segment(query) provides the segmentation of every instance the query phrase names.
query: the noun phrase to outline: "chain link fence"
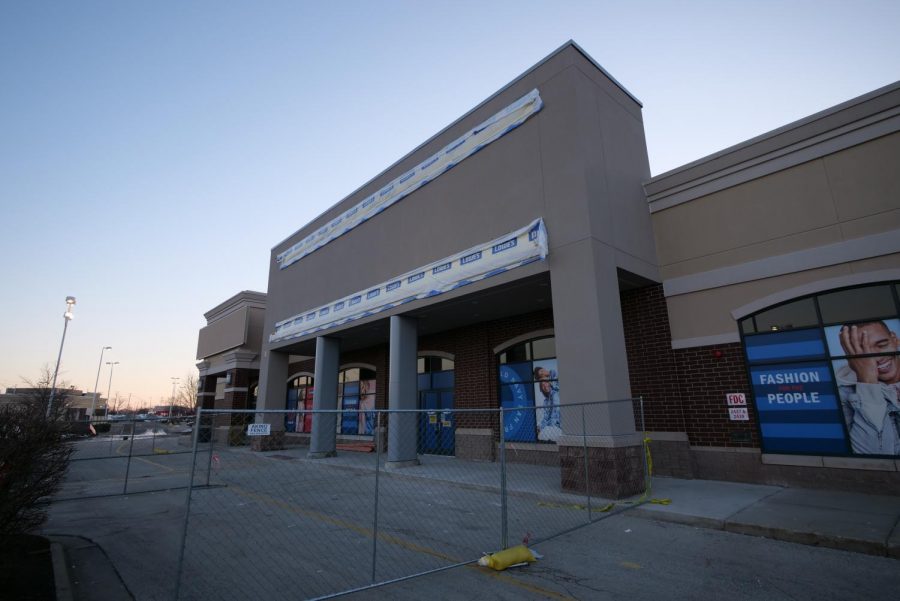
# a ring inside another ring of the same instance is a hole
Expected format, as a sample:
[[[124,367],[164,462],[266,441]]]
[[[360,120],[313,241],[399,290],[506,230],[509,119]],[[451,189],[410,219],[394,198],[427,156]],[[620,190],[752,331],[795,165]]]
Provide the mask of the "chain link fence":
[[[74,449],[65,481],[53,500],[60,501],[187,488],[189,483],[193,439],[191,435],[193,419],[170,423],[166,418],[151,417],[139,419],[135,418],[91,423],[97,435],[70,442]]]
[[[558,406],[561,424],[556,443],[506,440],[510,426],[522,414],[536,409],[509,409],[393,411],[383,410],[347,411],[238,411],[198,410],[198,426],[189,460],[181,463],[192,485],[184,491],[186,508],[179,552],[176,598],[184,600],[239,599],[264,597],[326,598],[475,562],[483,555],[523,542],[533,546],[643,502],[649,492],[649,473],[640,399]],[[414,461],[392,462],[387,450],[388,430],[411,417],[416,420],[417,453]],[[319,418],[335,427],[336,442],[333,457],[309,458],[310,424]],[[619,440],[607,436],[601,424],[634,419],[638,435]],[[272,425],[270,431],[248,432],[246,424],[251,415]]]

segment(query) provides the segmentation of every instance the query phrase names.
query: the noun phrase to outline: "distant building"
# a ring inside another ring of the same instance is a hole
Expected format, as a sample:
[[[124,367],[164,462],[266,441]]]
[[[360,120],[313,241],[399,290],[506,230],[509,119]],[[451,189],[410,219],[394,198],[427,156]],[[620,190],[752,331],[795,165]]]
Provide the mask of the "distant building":
[[[83,421],[89,419],[93,400],[93,394],[72,387],[68,389],[56,389],[56,399],[63,399],[67,406],[66,419],[70,421]],[[46,389],[21,387],[17,388],[7,388],[5,393],[0,394],[0,405],[26,402],[33,399],[42,394],[46,394]],[[99,417],[106,414],[106,399],[98,395],[95,412]]]
[[[493,461],[500,435],[515,448],[515,460],[560,466],[563,488],[583,491],[583,455],[604,474],[590,485],[603,496],[618,497],[642,490],[642,440],[650,438],[655,474],[900,493],[900,127],[900,81],[668,172],[650,178],[640,102],[574,43],[568,43],[271,249],[268,294],[243,292],[210,311],[198,345],[203,406],[346,410],[340,420],[326,413],[309,420],[266,413],[274,444],[309,443],[312,458],[334,455],[337,435],[372,439],[363,408],[430,409],[435,420],[392,424],[386,458],[397,467],[416,462],[417,454],[436,453]],[[589,412],[585,423],[570,403],[623,400]],[[509,408],[502,424],[490,413],[466,414],[456,409]],[[563,404],[559,416],[542,408],[544,398]],[[218,384],[224,384],[222,402],[215,401]]]
[[[252,291],[243,291],[228,299],[206,313],[207,326],[200,330],[197,354],[199,375],[198,382],[198,400],[205,408],[228,409],[252,409],[256,407],[259,378],[259,371],[266,302],[266,294]],[[231,416],[220,416],[215,421],[216,426],[226,429],[233,424],[242,424],[253,416],[237,414]]]

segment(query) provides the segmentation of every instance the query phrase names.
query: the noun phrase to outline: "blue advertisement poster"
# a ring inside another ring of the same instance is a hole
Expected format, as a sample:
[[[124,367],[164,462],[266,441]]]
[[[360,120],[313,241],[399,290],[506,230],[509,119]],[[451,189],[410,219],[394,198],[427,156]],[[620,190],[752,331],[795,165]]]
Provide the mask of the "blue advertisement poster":
[[[754,399],[759,418],[764,452],[778,453],[846,454],[848,450],[841,409],[836,394],[830,367],[827,361],[750,367],[750,373]]]
[[[824,358],[826,353],[820,330],[816,329],[794,330],[750,336],[745,339],[746,354],[749,363],[755,363],[785,361],[795,361]]]
[[[499,368],[500,390],[500,404],[505,409],[523,408],[522,410],[504,411],[503,418],[504,437],[508,441],[533,442],[537,440],[532,377],[532,362],[524,362],[515,364],[502,364]]]

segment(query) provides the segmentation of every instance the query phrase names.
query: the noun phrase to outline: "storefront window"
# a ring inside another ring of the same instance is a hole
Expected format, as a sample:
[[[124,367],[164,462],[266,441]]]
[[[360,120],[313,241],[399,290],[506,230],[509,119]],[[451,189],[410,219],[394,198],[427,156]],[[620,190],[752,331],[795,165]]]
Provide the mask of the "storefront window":
[[[504,435],[506,440],[529,442],[537,441],[556,442],[561,434],[560,421],[558,372],[554,337],[547,337],[521,343],[509,348],[498,354],[498,368],[500,401],[503,408],[516,410],[504,411]]]
[[[746,320],[753,324],[749,330],[751,332],[764,332],[794,329],[818,325],[819,321],[814,301],[811,297],[777,306],[761,312]]]
[[[741,328],[763,445],[764,452],[843,455],[900,456],[900,306],[897,283],[838,290],[804,298],[760,312],[742,321]],[[808,324],[811,313],[817,316],[814,322]]]
[[[338,395],[338,405],[342,410],[337,426],[337,433],[352,435],[374,435],[375,425],[375,412],[376,376],[375,371],[364,368],[347,368],[339,372]]]
[[[304,410],[311,411],[313,407],[314,381],[313,376],[299,376],[291,379],[288,386],[286,407],[289,411],[296,410]],[[312,413],[289,412],[285,417],[285,431],[292,432],[310,433],[312,429]]]
[[[892,287],[888,285],[849,289],[818,296],[819,305],[821,309],[822,319],[825,324],[895,316],[898,312],[894,302]]]

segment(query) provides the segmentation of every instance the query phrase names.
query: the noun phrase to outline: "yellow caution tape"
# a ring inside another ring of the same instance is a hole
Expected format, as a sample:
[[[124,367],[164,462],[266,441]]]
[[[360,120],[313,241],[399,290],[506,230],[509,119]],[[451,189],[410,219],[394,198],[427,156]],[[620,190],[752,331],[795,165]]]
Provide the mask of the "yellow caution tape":
[[[645,491],[637,501],[637,503],[641,503],[645,501],[649,495],[652,488],[651,484],[652,480],[652,458],[649,444],[652,440],[650,438],[645,436],[642,440],[646,457],[647,465],[647,474]]]
[[[670,505],[672,501],[668,498],[655,498],[648,501],[652,504],[666,505]]]

